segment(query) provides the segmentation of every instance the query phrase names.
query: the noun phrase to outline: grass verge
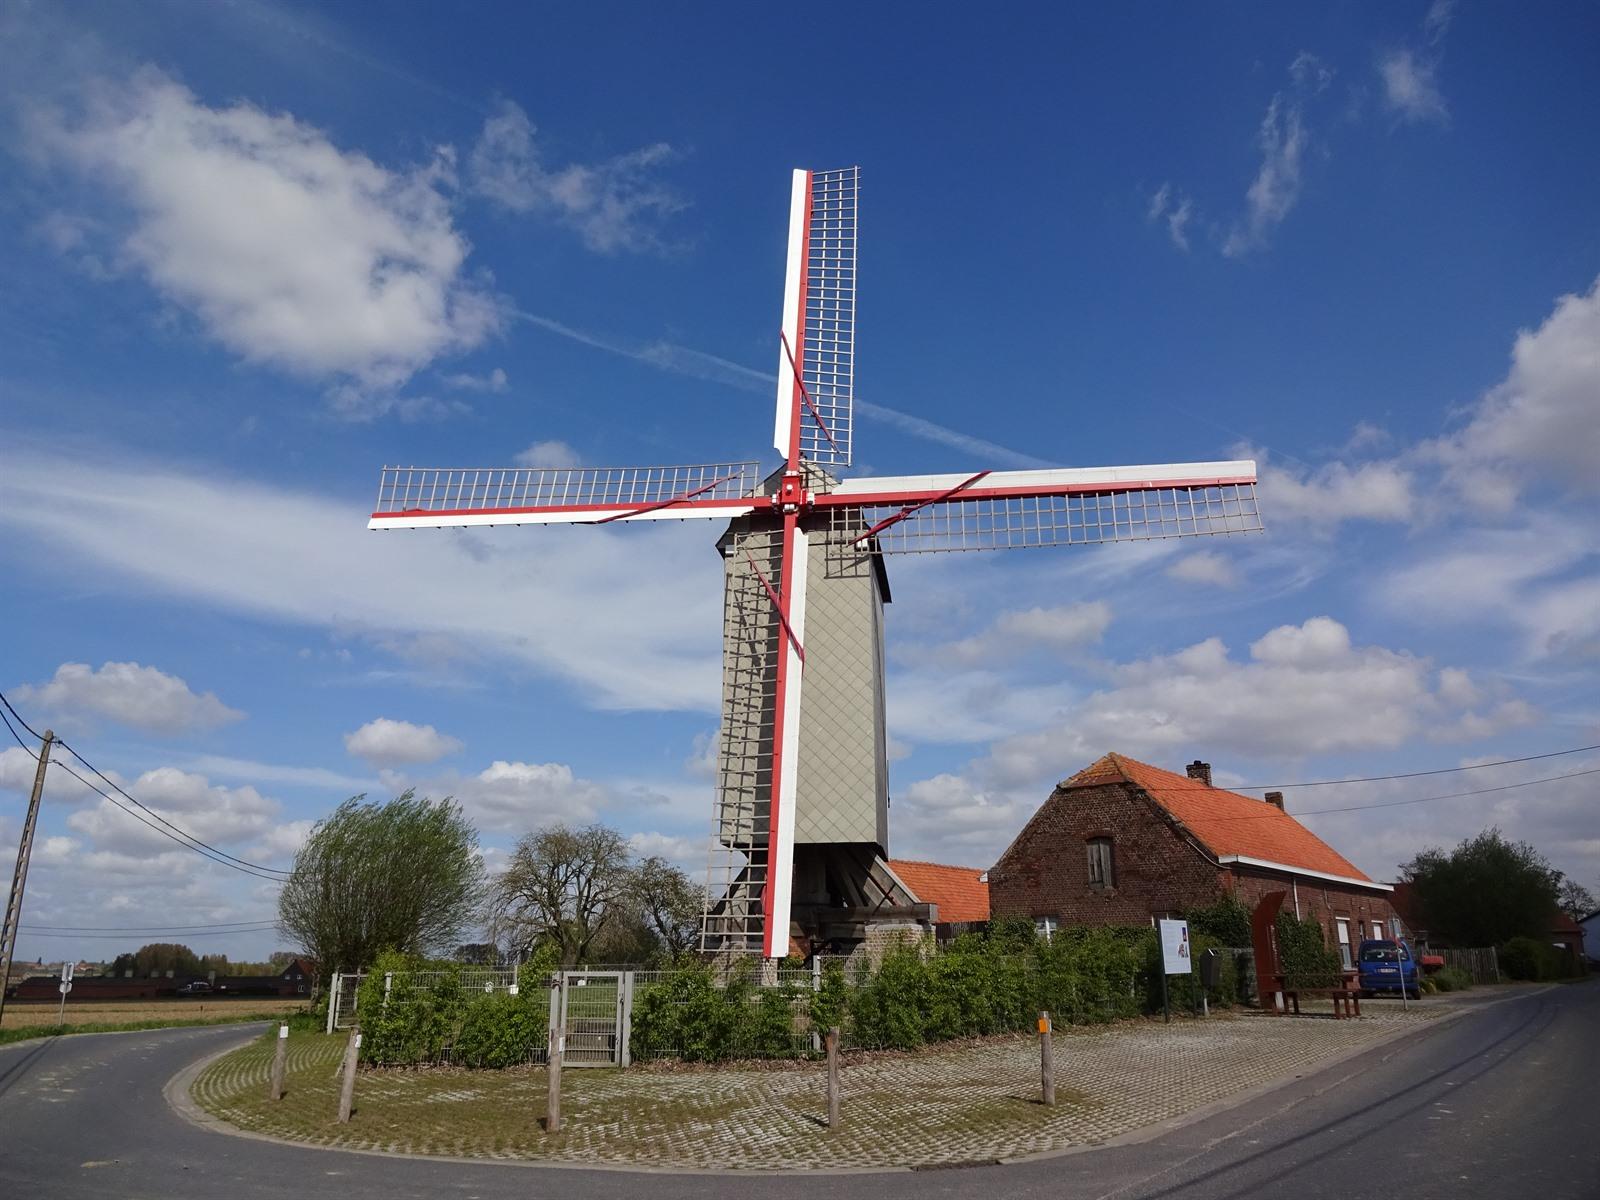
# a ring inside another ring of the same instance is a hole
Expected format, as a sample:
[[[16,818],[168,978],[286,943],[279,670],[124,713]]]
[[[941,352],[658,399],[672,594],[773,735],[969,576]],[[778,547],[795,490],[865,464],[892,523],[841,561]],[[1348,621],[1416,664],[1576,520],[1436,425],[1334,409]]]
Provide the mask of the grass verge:
[[[139,1031],[161,1029],[248,1023],[281,1019],[287,1015],[280,1010],[260,1012],[241,1012],[224,1016],[179,1018],[160,1018],[115,1022],[96,1022],[59,1025],[32,1025],[0,1029],[0,1046],[34,1039],[76,1034]]]

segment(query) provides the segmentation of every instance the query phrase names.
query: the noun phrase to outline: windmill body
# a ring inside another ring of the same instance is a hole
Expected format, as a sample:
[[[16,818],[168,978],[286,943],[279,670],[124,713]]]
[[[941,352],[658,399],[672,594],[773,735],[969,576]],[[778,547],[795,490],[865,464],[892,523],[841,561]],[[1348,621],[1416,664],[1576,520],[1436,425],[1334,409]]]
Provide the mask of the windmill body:
[[[794,171],[774,438],[784,464],[764,480],[755,462],[636,468],[384,468],[370,529],[435,528],[472,525],[611,522],[706,517],[730,522],[719,544],[725,571],[722,712],[704,948],[782,958],[794,943],[844,945],[860,939],[869,921],[928,918],[886,865],[889,801],[884,711],[883,606],[890,599],[884,557],[894,553],[1023,548],[1260,531],[1253,461],[838,479],[852,452],[858,171],[828,172]]]

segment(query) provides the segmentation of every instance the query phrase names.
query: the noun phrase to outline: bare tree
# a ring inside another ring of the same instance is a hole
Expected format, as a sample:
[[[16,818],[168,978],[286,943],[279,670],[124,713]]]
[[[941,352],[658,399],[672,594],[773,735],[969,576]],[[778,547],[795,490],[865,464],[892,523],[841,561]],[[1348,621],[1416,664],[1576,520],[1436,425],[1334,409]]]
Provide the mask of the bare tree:
[[[382,949],[417,954],[448,951],[479,910],[483,875],[475,830],[450,798],[435,802],[408,792],[385,804],[368,804],[359,796],[345,802],[329,817],[316,825],[299,853],[279,898],[279,930],[316,960],[322,972],[355,970],[368,965]]]
[[[555,824],[522,837],[503,872],[493,883],[491,938],[508,943],[526,954],[545,941],[558,947],[563,967],[580,963],[610,920],[617,918],[632,890],[633,877],[628,846],[620,834],[599,823],[577,829]]]
[[[1580,920],[1594,912],[1596,908],[1595,896],[1589,889],[1571,879],[1564,879],[1559,888],[1558,907],[1575,921]]]
[[[659,939],[662,949],[673,958],[697,945],[705,901],[705,888],[694,883],[686,873],[659,856],[650,856],[641,861],[634,870],[633,898],[651,932]]]

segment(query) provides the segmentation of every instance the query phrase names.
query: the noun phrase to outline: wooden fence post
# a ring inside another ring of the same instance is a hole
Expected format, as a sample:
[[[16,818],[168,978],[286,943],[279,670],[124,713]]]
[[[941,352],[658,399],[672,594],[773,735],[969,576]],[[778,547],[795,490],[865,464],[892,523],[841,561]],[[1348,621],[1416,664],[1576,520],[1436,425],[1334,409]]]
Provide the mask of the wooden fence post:
[[[1054,1106],[1056,1102],[1055,1077],[1053,1060],[1052,1023],[1048,1011],[1039,1012],[1038,1026],[1040,1041],[1042,1094],[1043,1105]]]
[[[355,1083],[361,1039],[359,1025],[354,1025],[346,1047],[338,1115],[338,1123],[349,1123],[352,1114]]]
[[[826,1036],[827,1068],[827,1124],[829,1128],[838,1127],[840,1120],[840,1097],[838,1052],[840,1031],[838,1027],[831,1027]]]
[[[287,1044],[289,1028],[287,1024],[281,1024],[275,1042],[273,1060],[271,1068],[269,1091],[269,1098],[274,1101],[279,1101],[284,1097],[285,1087]]]
[[[548,1078],[546,1132],[551,1135],[560,1132],[561,1126],[560,1101],[561,1075],[564,1046],[564,1035],[553,1028],[549,1036],[549,1045],[547,1074]]]

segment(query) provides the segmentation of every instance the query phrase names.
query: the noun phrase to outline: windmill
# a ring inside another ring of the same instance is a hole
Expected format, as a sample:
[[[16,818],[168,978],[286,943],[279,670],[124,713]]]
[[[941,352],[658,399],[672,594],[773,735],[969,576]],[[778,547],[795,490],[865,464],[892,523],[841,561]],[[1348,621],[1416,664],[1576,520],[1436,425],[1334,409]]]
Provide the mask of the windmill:
[[[814,942],[858,942],[868,921],[928,915],[888,867],[882,605],[889,600],[886,554],[1037,547],[1260,531],[1254,462],[1242,461],[839,479],[852,457],[858,169],[793,172],[774,437],[783,465],[764,479],[754,462],[624,468],[383,468],[371,529],[628,522],[696,517],[729,520],[718,546],[724,561],[723,697],[704,948],[784,957],[795,931]]]

